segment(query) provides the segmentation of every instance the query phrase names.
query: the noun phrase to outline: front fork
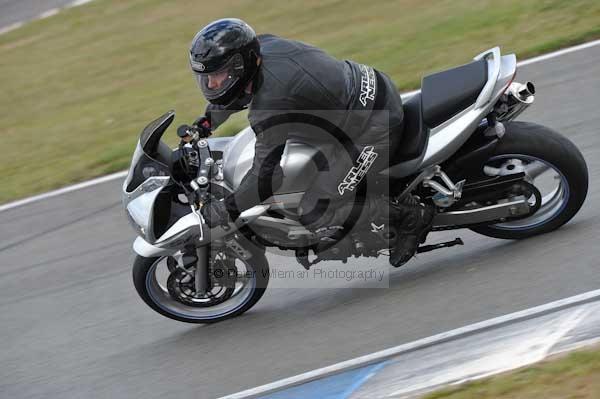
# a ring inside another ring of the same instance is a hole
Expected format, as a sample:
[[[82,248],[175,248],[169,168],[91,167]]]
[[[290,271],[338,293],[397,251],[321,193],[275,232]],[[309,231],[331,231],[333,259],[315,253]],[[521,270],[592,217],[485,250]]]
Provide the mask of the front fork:
[[[197,259],[196,264],[196,269],[194,279],[196,295],[205,296],[210,291],[211,287],[209,271],[210,253],[209,245],[203,245],[196,248],[196,255]],[[204,219],[201,215],[200,208],[196,209],[195,205],[190,205],[192,212],[197,216],[200,233],[200,241],[204,241]]]
[[[196,293],[203,296],[210,291],[211,287],[211,282],[209,268],[209,263],[210,249],[208,245],[204,245],[196,248],[197,262],[196,266],[195,279],[195,289]]]

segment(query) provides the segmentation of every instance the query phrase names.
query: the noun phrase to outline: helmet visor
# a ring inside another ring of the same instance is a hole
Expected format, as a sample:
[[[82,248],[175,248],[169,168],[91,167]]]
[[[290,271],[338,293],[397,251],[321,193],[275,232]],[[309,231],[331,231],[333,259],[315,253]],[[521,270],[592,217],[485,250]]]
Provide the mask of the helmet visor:
[[[241,54],[237,53],[229,59],[225,65],[217,71],[208,73],[194,71],[197,82],[205,97],[209,101],[218,99],[228,92],[244,75],[244,64]]]

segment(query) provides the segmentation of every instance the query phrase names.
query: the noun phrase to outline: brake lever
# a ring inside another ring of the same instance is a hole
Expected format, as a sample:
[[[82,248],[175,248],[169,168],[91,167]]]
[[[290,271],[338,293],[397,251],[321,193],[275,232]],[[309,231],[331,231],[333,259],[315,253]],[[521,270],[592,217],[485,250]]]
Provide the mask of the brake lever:
[[[199,241],[203,241],[204,239],[204,235],[203,226],[205,223],[205,221],[201,213],[200,206],[197,210],[194,205],[190,205],[192,211],[196,216],[198,220],[199,229],[200,233]]]

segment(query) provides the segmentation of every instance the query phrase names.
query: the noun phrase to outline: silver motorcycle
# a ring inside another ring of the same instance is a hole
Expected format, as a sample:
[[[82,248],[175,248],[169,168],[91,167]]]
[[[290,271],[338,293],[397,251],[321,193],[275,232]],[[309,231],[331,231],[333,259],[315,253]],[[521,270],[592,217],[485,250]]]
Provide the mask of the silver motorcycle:
[[[133,268],[134,285],[141,298],[154,310],[169,318],[190,323],[212,323],[242,314],[259,301],[269,283],[269,265],[264,251],[271,246],[294,252],[299,263],[308,269],[315,261],[308,261],[310,250],[315,250],[315,235],[300,223],[296,212],[299,202],[317,170],[313,161],[319,150],[303,142],[288,140],[281,164],[285,175],[284,182],[271,198],[244,212],[233,222],[209,229],[199,210],[210,197],[221,198],[235,190],[252,164],[255,136],[250,127],[229,138],[205,138],[190,130],[187,142],[172,150],[160,139],[175,117],[172,111],[151,122],[141,133],[123,189],[123,204],[130,222],[138,235],[133,246],[137,255]],[[412,154],[379,174],[390,183],[389,202],[394,203],[408,198],[436,206],[432,231],[466,228],[487,236],[505,239],[521,239],[552,231],[569,221],[582,206],[588,190],[588,170],[583,156],[570,140],[549,128],[533,123],[513,121],[516,117],[534,102],[534,84],[513,82],[516,72],[516,55],[502,55],[497,47],[479,54],[468,64],[423,77],[421,91],[404,102],[405,121],[403,154]],[[358,234],[343,238],[345,244],[318,253],[318,260],[346,260],[350,257],[377,257],[393,246],[398,236],[392,227],[364,232],[372,236],[368,239]],[[458,240],[419,247],[418,253],[463,243]]]

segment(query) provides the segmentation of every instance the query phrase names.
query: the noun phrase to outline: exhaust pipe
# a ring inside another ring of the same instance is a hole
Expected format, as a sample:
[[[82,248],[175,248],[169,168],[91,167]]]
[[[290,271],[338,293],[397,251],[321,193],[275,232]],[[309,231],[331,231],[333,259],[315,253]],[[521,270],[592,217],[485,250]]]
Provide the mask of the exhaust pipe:
[[[516,118],[520,114],[530,105],[534,102],[535,87],[532,82],[520,83],[515,82],[511,83],[506,92],[506,99],[501,105],[498,114],[498,121],[509,121]]]
[[[513,82],[509,87],[509,93],[513,95],[515,99],[521,102],[529,105],[533,102],[534,98],[535,91],[535,87],[532,82],[528,82],[524,83]]]

